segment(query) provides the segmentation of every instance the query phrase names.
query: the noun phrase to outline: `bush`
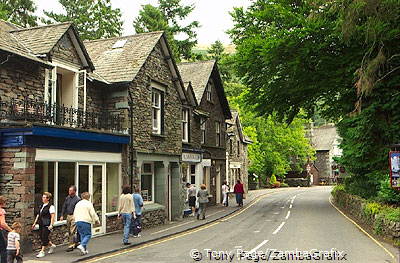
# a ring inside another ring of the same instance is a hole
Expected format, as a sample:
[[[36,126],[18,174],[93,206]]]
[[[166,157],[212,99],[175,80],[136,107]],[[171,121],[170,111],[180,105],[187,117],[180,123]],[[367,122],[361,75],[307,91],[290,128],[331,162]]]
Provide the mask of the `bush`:
[[[290,186],[286,183],[284,182],[280,184],[280,187],[288,187]]]
[[[372,203],[367,203],[363,208],[363,212],[366,216],[371,217],[378,214],[383,210],[383,206],[381,204],[374,202],[370,202]]]
[[[391,189],[389,176],[387,176],[387,179],[381,181],[379,190],[378,191],[376,199],[377,201],[390,204],[400,204],[400,191],[397,191],[392,188]]]
[[[276,176],[274,174],[270,177],[270,181],[269,182],[272,187],[277,181]]]

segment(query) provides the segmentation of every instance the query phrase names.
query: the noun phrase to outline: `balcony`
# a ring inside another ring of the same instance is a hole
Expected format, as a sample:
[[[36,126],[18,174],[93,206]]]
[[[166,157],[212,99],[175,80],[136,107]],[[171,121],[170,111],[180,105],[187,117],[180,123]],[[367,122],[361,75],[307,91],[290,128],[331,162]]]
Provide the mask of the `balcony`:
[[[93,130],[98,130],[121,133],[123,132],[123,118],[108,111],[94,112],[84,111],[81,109],[76,109],[55,104],[50,104],[26,98],[22,100],[0,101],[0,122],[14,121],[12,122],[19,121],[44,124],[57,126]]]

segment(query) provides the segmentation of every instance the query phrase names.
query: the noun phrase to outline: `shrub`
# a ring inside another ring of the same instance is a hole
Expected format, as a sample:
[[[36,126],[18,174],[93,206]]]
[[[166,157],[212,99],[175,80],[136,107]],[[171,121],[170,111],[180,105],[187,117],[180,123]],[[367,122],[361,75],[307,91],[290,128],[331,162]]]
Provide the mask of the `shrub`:
[[[270,183],[269,181],[270,185],[274,186],[273,185],[277,182],[276,176],[273,174],[270,178]]]
[[[280,187],[288,187],[290,186],[286,183],[284,182],[280,184]]]
[[[378,203],[374,202],[370,202],[372,203],[367,203],[363,208],[363,212],[366,216],[371,217],[378,214],[382,211],[384,210],[382,205]]]
[[[387,178],[381,181],[379,190],[378,191],[376,199],[377,200],[380,202],[382,202],[390,204],[399,204],[400,202],[400,192],[393,189],[390,185],[390,180],[388,176]]]

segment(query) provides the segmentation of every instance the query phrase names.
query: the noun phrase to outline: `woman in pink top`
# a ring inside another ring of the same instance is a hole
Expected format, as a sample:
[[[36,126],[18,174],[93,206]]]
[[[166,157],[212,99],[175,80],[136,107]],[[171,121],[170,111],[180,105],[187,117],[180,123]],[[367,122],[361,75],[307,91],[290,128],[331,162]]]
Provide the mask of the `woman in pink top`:
[[[6,213],[4,209],[2,208],[5,206],[6,202],[6,198],[2,196],[0,196],[0,257],[0,262],[3,263],[7,263],[7,243],[5,239],[5,231],[11,232],[12,230],[8,225],[5,220],[5,215]]]

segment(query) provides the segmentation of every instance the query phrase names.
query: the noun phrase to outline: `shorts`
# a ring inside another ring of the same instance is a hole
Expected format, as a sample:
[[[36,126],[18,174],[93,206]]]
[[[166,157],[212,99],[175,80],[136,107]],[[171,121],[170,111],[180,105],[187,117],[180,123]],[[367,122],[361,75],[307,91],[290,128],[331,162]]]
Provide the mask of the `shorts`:
[[[189,207],[195,207],[196,205],[196,197],[194,196],[190,196],[188,202],[189,200]]]

